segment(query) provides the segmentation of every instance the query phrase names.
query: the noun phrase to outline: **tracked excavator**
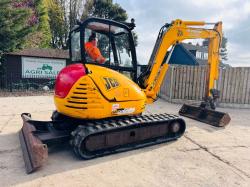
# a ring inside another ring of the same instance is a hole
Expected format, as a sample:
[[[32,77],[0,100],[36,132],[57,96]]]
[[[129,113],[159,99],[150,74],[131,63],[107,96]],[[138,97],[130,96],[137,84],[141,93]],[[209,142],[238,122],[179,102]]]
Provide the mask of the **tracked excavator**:
[[[137,63],[135,45],[132,32],[135,26],[134,19],[129,23],[97,18],[89,18],[78,23],[70,33],[70,57],[72,64],[67,66],[60,71],[56,79],[54,100],[56,109],[53,113],[50,121],[39,121],[31,119],[31,113],[22,113],[23,125],[19,135],[27,173],[31,173],[41,167],[47,160],[49,146],[56,145],[69,142],[76,155],[84,159],[90,159],[108,154],[126,151],[178,139],[182,136],[186,128],[185,121],[180,116],[165,113],[159,114],[143,114],[146,105],[155,101],[161,84],[169,66],[169,60],[175,45],[185,39],[210,38],[208,63],[209,65],[207,94],[203,103],[199,106],[185,105],[180,109],[180,114],[189,117],[220,127],[228,124],[230,120],[229,114],[214,111],[214,103],[219,94],[214,88],[214,82],[218,77],[219,55],[218,51],[221,42],[222,28],[222,22],[215,23],[213,29],[204,29],[205,22],[175,20],[161,28],[146,70],[138,76],[137,71]],[[83,46],[94,31],[99,41],[99,49],[107,61],[103,64],[99,64],[90,59]]]

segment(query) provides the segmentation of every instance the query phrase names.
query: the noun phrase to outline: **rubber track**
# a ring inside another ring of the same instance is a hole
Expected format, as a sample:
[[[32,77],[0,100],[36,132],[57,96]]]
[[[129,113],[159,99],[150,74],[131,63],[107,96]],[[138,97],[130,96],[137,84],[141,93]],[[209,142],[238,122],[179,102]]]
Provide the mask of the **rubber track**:
[[[152,145],[161,143],[173,140],[175,140],[183,135],[185,130],[185,123],[183,119],[176,115],[172,115],[164,113],[162,114],[143,115],[137,116],[133,116],[121,117],[113,119],[108,119],[90,122],[86,123],[88,124],[80,125],[71,133],[72,137],[70,142],[73,147],[75,153],[78,156],[85,159],[91,159],[96,157],[103,156],[108,154],[126,151]],[[87,137],[97,134],[101,135],[107,132],[117,132],[122,131],[127,129],[136,127],[137,128],[162,124],[167,124],[169,125],[175,122],[179,122],[181,125],[181,129],[179,133],[171,133],[170,136],[164,136],[158,137],[143,142],[121,145],[116,147],[94,152],[90,152],[89,151],[87,155],[85,150],[82,150],[81,145],[82,141],[85,141]]]

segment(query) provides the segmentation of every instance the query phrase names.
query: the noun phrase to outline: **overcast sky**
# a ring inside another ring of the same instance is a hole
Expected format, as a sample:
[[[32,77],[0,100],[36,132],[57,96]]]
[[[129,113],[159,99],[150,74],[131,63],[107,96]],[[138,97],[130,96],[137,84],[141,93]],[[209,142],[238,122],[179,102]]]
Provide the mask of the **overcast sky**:
[[[130,18],[135,18],[136,24],[135,30],[138,34],[139,40],[139,45],[137,48],[137,55],[139,63],[143,64],[147,64],[160,28],[162,26],[166,23],[170,23],[173,19],[194,20],[212,22],[223,21],[223,30],[225,35],[228,39],[227,50],[228,48],[228,56],[229,60],[226,62],[233,66],[250,66],[250,0],[176,0],[114,0],[114,2],[120,4],[127,12]]]

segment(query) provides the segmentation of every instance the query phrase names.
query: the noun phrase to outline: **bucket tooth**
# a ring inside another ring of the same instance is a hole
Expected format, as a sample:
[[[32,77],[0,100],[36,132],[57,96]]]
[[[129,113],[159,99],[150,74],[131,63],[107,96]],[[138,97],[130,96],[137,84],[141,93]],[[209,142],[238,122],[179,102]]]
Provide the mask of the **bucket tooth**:
[[[197,106],[184,104],[180,110],[179,113],[182,117],[183,116],[209,124],[213,126],[219,127],[223,127],[229,124],[229,123],[231,119],[229,115],[229,114],[226,113],[213,110],[204,108]]]
[[[19,133],[19,137],[24,159],[27,174],[28,173],[30,173],[41,167],[46,161],[48,157],[48,150],[47,145],[42,143],[42,141],[35,136],[33,132],[37,131],[36,130],[35,126],[29,123],[29,120],[30,114],[22,114],[23,122],[23,126]]]

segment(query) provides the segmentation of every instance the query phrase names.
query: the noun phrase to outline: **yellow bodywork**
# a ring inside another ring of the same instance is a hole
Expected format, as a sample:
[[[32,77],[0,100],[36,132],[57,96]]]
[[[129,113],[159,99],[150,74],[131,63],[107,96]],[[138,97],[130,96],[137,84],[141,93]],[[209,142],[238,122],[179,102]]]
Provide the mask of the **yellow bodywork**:
[[[86,75],[81,77],[73,86],[68,94],[65,98],[59,98],[58,96],[54,96],[55,104],[58,112],[75,118],[90,119],[98,119],[117,116],[128,115],[132,115],[141,114],[145,108],[146,98],[145,94],[141,88],[136,84],[124,75],[110,69],[96,65],[92,65],[88,64],[90,65],[86,65],[90,73]]]
[[[110,69],[96,65],[86,65],[86,66],[90,73],[80,78],[73,86],[68,94],[65,98],[54,97],[56,107],[58,112],[72,117],[86,119],[98,119],[116,116],[141,114],[144,111],[146,103],[151,103],[155,101],[161,85],[169,66],[165,61],[163,64],[163,60],[169,48],[186,39],[196,39],[200,38],[205,39],[209,39],[208,57],[209,73],[208,71],[206,96],[210,96],[209,90],[214,88],[214,82],[218,79],[219,59],[219,50],[222,37],[222,22],[215,23],[213,29],[207,29],[200,26],[206,26],[206,22],[184,21],[177,19],[171,23],[171,26],[166,30],[162,36],[162,40],[157,47],[157,51],[154,57],[149,76],[145,79],[143,85],[145,89],[141,89],[139,86],[124,75]]]

